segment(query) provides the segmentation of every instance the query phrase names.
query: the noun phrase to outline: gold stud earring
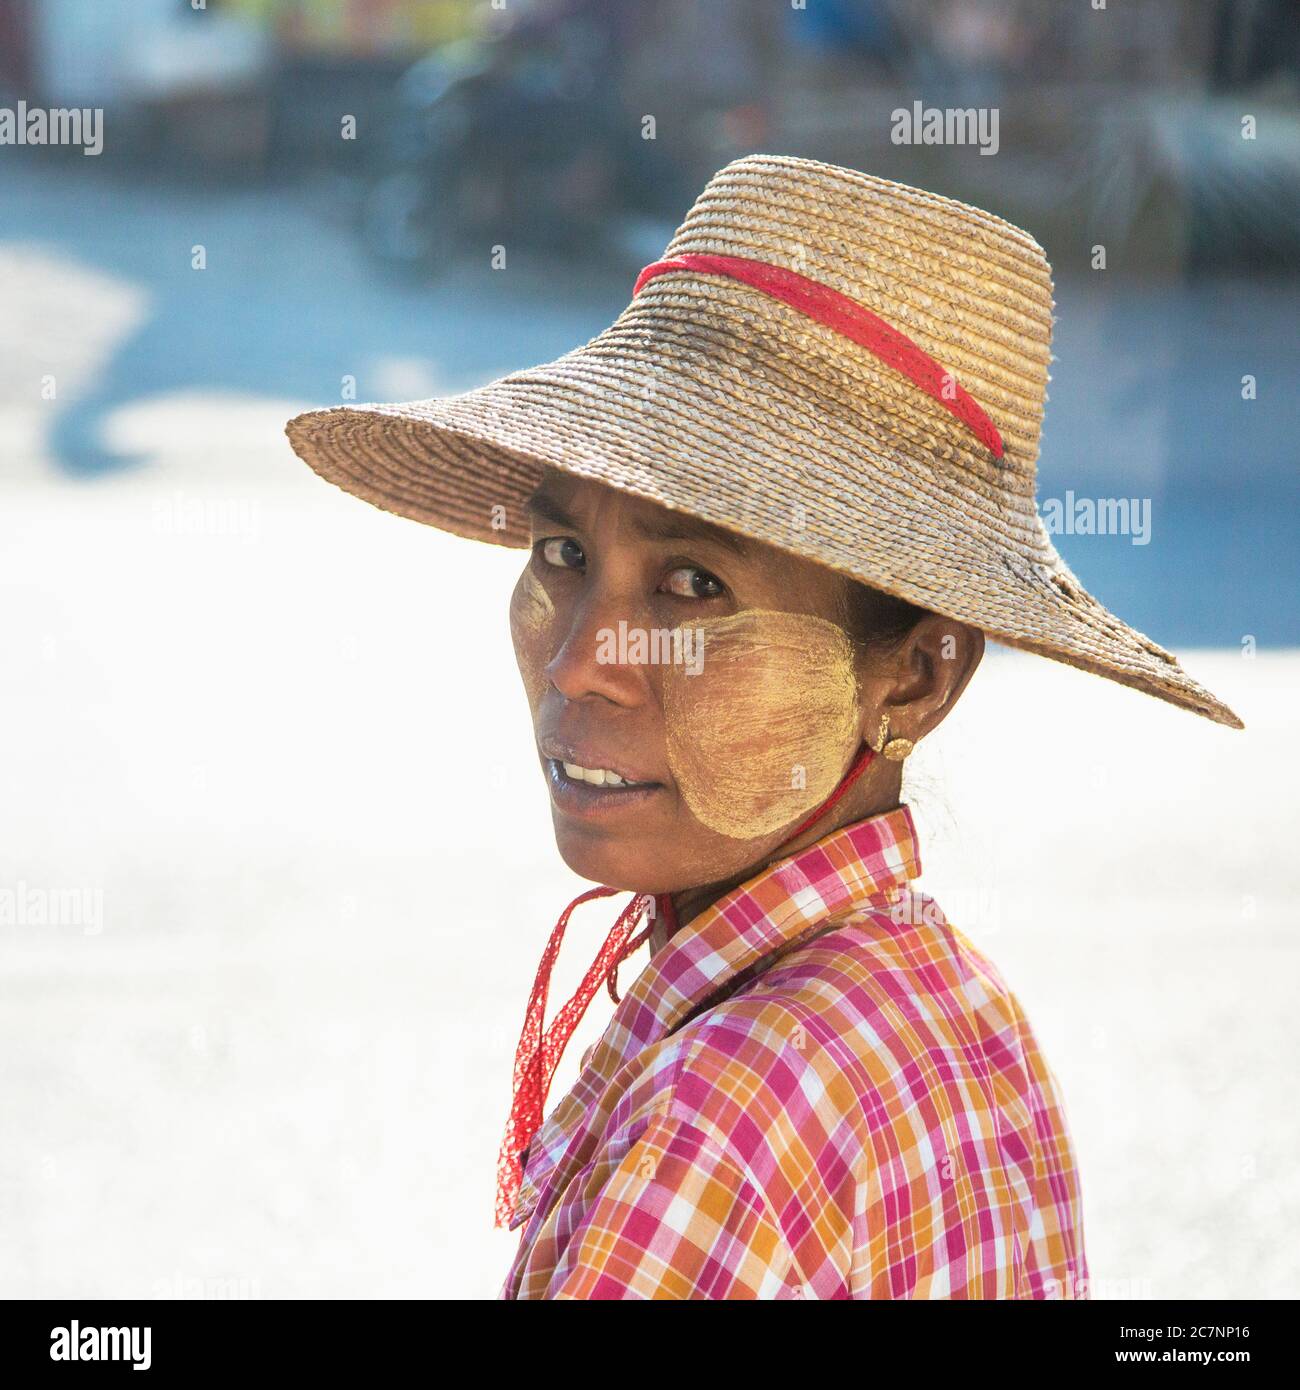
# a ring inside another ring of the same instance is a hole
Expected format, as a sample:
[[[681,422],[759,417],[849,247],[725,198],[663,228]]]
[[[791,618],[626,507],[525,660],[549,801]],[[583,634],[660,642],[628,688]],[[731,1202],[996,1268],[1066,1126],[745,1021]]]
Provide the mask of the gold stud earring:
[[[882,714],[875,742],[871,745],[876,753],[881,754],[887,759],[893,761],[903,761],[913,750],[915,745],[913,741],[902,737],[889,738],[889,717]]]

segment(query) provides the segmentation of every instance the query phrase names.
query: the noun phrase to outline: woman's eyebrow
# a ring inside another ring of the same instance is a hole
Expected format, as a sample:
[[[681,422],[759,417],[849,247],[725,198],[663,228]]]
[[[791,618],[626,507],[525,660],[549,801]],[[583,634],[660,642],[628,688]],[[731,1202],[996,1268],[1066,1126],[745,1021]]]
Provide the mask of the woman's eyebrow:
[[[732,532],[665,511],[663,515],[635,519],[631,523],[633,528],[648,539],[663,541],[681,541],[689,543],[710,543],[729,550],[746,560],[752,558],[756,549],[748,539]],[[543,492],[537,492],[526,501],[525,508],[533,516],[571,530],[580,530],[579,524],[557,500]]]
[[[755,552],[754,546],[748,539],[719,527],[712,526],[707,523],[695,523],[689,518],[668,514],[634,522],[634,527],[649,539],[684,541],[688,543],[710,543],[729,550],[742,558],[751,559]]]
[[[549,521],[557,525],[573,530],[579,529],[576,520],[566,512],[561,505],[545,493],[534,493],[525,503],[525,510],[537,518]]]

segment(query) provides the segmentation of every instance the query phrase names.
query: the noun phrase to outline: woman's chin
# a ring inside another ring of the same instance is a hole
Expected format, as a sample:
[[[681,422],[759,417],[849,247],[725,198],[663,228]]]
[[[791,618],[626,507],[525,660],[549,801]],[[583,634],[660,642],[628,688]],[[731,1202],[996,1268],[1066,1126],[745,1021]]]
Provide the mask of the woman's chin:
[[[653,845],[642,840],[629,842],[623,838],[600,833],[589,827],[572,827],[559,824],[557,816],[556,843],[561,857],[570,870],[580,877],[621,891],[650,892],[666,891],[665,887],[655,886],[663,878],[663,866],[654,864]]]
[[[566,865],[579,877],[617,890],[647,894],[679,893],[744,876],[747,860],[742,852],[731,859],[723,856],[715,863],[700,859],[681,859],[682,836],[621,837],[598,833],[588,826],[563,825],[557,816],[555,827],[557,848]]]

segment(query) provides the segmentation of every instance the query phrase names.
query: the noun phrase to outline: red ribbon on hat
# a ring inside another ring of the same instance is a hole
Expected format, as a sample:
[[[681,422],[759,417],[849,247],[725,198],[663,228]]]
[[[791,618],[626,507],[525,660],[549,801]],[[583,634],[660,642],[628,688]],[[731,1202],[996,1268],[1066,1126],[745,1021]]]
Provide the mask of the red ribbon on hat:
[[[649,280],[666,272],[693,271],[721,275],[740,280],[784,302],[866,348],[886,364],[900,372],[962,422],[989,449],[995,459],[1002,460],[1004,449],[1002,437],[986,413],[947,370],[903,333],[849,297],[800,273],[752,258],[707,254],[686,254],[649,264],[638,275],[633,292],[634,299]]]
[[[671,938],[679,926],[670,894],[637,894],[623,909],[575,994],[559,1011],[548,1029],[542,1030],[551,973],[572,910],[584,902],[621,891],[604,885],[581,892],[561,913],[538,966],[515,1059],[512,1104],[499,1156],[494,1228],[506,1227],[516,1207],[523,1174],[523,1156],[542,1121],[545,1101],[555,1069],[574,1030],[580,1022],[603,976],[614,1004],[618,1004],[617,975],[619,964],[645,941],[653,930],[654,916],[641,934],[632,936],[638,922],[653,899],[656,911],[665,914]],[[873,759],[873,750],[865,743],[833,792],[779,843],[790,843],[830,810],[847,792]]]

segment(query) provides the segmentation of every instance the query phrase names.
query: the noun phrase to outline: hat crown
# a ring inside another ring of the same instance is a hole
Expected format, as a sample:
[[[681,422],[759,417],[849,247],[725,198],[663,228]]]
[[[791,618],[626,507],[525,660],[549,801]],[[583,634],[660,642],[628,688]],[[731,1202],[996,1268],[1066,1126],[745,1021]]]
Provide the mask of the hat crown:
[[[819,372],[829,395],[846,404],[869,396],[871,407],[893,417],[908,453],[920,443],[936,465],[955,465],[976,476],[984,490],[1032,498],[1048,377],[1053,306],[1051,270],[1042,247],[1024,231],[981,209],[858,171],[795,157],[752,155],[732,161],[713,176],[670,241],[664,259],[695,253],[756,259],[799,274],[846,296],[903,334],[956,379],[991,419],[1004,440],[1005,456],[999,462],[937,401],[903,382],[865,348],[756,290],[742,290],[756,313],[780,318],[783,352],[794,332],[823,359]],[[756,351],[762,348],[762,327],[756,323],[748,336]],[[705,292],[698,305],[702,315],[717,313]]]

